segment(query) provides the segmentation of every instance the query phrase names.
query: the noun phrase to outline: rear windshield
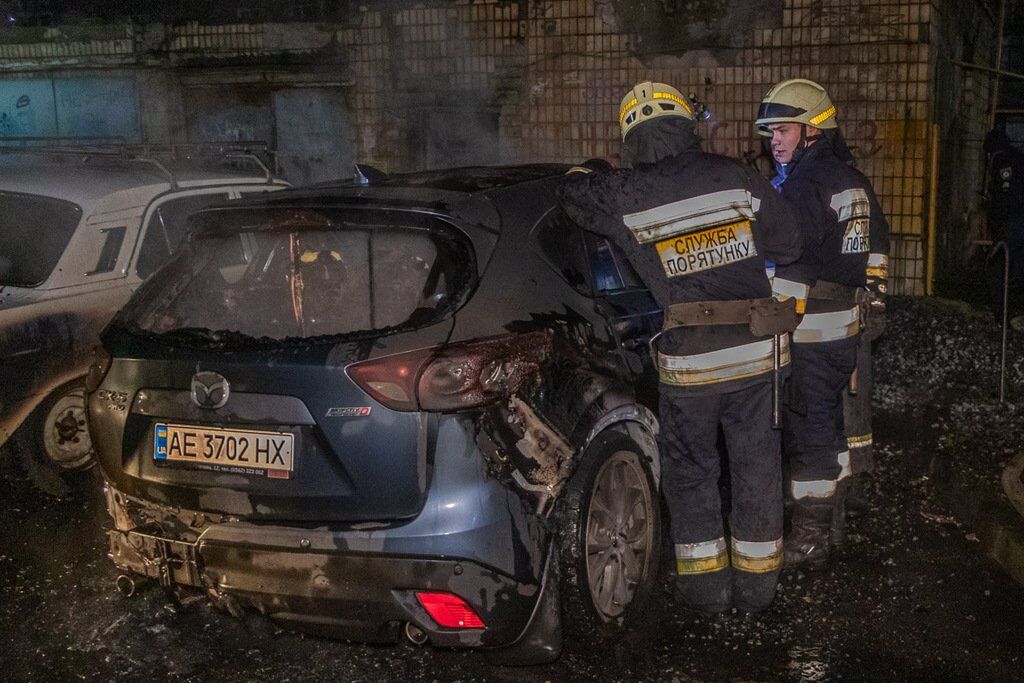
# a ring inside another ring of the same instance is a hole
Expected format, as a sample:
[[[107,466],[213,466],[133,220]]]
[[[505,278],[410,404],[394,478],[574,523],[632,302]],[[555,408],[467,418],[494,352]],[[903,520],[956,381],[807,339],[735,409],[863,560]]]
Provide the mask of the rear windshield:
[[[142,286],[119,316],[118,324],[148,335],[184,336],[190,340],[224,342],[307,340],[311,338],[356,337],[433,324],[453,312],[462,302],[475,282],[476,272],[471,243],[458,230],[433,217],[396,212],[345,210],[296,212],[277,209],[254,222],[251,209],[246,216],[216,211],[200,215],[186,249]]]
[[[81,218],[81,208],[70,202],[42,196],[0,192],[0,285],[32,287],[43,283],[54,269]]]

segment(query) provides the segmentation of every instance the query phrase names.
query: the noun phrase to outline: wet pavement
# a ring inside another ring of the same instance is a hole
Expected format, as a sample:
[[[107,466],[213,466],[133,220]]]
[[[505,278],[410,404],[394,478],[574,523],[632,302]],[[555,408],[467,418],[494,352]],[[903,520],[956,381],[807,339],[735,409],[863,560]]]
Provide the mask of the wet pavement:
[[[729,615],[711,620],[689,616],[662,595],[643,628],[615,644],[569,642],[561,659],[551,666],[523,669],[493,667],[475,652],[350,644],[282,632],[258,616],[243,621],[217,611],[203,600],[176,606],[156,586],[144,586],[129,600],[114,591],[115,570],[105,557],[106,515],[95,479],[81,481],[60,501],[36,494],[6,457],[0,482],[0,665],[4,680],[67,680],[95,678],[126,680],[463,680],[663,680],[1008,679],[1019,678],[1024,658],[1024,587],[1013,582],[986,555],[964,504],[981,499],[1000,503],[999,473],[1024,447],[1019,424],[1024,405],[1011,403],[1017,393],[1024,397],[1024,336],[1013,336],[1009,406],[997,404],[998,329],[984,316],[941,304],[895,301],[891,331],[878,350],[875,437],[879,466],[867,490],[876,510],[869,518],[853,521],[849,545],[825,572],[783,575],[777,605],[760,619]]]

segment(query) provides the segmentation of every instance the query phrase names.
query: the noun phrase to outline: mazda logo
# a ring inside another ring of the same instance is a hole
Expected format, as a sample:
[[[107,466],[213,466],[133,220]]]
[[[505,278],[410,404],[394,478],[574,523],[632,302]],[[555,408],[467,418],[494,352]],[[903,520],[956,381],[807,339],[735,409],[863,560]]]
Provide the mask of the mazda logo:
[[[194,404],[202,408],[217,409],[225,405],[228,399],[230,391],[228,380],[216,372],[203,371],[195,374],[192,379],[191,386],[191,398]]]

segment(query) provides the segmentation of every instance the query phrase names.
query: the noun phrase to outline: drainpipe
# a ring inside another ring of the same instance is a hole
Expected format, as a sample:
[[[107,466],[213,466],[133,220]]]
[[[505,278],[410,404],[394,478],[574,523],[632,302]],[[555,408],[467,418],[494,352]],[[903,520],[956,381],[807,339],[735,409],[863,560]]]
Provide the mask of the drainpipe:
[[[999,78],[1002,67],[1003,39],[1005,19],[1006,0],[1000,0],[999,7],[996,52],[996,57],[994,67],[996,71],[990,94],[989,121],[988,130],[992,130],[995,125],[995,120],[999,97],[999,89],[1000,83]]]

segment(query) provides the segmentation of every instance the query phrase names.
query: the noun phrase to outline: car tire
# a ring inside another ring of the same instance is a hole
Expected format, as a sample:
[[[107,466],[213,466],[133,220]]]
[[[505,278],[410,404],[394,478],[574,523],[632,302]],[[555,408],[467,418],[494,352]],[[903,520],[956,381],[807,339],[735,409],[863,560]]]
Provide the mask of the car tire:
[[[88,429],[84,387],[81,381],[74,381],[59,387],[33,412],[18,431],[16,446],[20,460],[28,477],[37,488],[51,495],[62,496],[68,492],[67,484],[79,479],[96,463]]]
[[[591,442],[563,493],[556,518],[561,581],[563,629],[578,639],[603,639],[616,636],[640,622],[652,593],[657,587],[661,552],[661,505],[648,457],[632,439],[618,431],[604,431]]]

